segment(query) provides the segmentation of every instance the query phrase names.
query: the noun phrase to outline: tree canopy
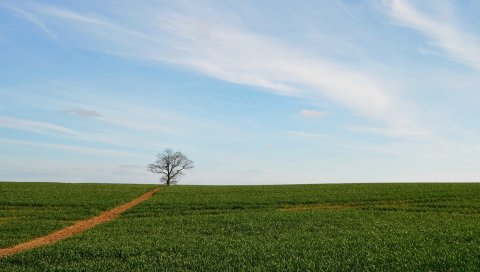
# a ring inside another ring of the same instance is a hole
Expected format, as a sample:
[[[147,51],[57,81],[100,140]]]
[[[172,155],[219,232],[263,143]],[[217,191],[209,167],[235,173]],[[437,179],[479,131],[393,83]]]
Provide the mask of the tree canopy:
[[[175,152],[171,149],[167,148],[161,153],[157,154],[157,160],[153,163],[148,165],[148,171],[158,174],[162,174],[160,181],[168,185],[172,184],[176,184],[180,176],[184,175],[184,171],[190,169],[194,168],[193,161],[189,159],[183,154],[180,152]]]

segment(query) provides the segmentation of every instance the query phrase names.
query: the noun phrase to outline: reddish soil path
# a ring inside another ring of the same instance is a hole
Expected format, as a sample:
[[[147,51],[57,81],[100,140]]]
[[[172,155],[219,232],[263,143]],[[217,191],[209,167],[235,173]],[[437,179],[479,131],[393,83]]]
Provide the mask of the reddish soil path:
[[[97,216],[87,219],[75,222],[73,225],[59,230],[45,236],[39,237],[32,240],[9,247],[0,249],[0,257],[12,255],[22,251],[45,245],[52,244],[92,228],[97,225],[110,221],[114,219],[127,210],[147,200],[160,189],[156,188],[129,202],[116,207],[108,211],[106,211]]]

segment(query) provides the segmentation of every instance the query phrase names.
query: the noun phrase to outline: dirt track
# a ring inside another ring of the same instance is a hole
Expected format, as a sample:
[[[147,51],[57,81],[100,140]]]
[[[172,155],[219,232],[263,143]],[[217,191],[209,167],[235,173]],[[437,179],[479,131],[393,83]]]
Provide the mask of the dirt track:
[[[0,249],[0,257],[12,255],[22,251],[45,245],[52,244],[87,230],[95,226],[112,220],[127,210],[147,200],[160,189],[156,188],[129,202],[116,207],[108,211],[106,211],[97,216],[87,219],[75,222],[73,225],[59,230],[50,234],[25,242],[9,247]]]

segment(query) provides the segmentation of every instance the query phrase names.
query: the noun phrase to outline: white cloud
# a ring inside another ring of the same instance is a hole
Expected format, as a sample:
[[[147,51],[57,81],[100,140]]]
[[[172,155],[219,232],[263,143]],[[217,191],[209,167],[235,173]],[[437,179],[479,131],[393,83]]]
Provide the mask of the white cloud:
[[[57,42],[64,46],[63,42],[61,41],[57,35],[40,20],[37,17],[30,13],[18,8],[3,4],[5,5],[0,5],[0,7],[3,7],[12,10],[17,14],[22,17],[26,19],[31,23],[40,29],[45,33],[51,38]]]
[[[402,127],[394,128],[381,128],[377,127],[355,126],[350,126],[346,128],[350,131],[359,133],[376,134],[388,136],[393,137],[406,137],[419,139],[423,139],[430,138],[432,135],[426,130],[422,128],[418,128],[410,127],[406,128]]]
[[[300,131],[286,131],[286,132],[288,135],[296,137],[313,139],[314,138],[325,138],[329,136],[327,134],[319,133],[315,133]]]
[[[94,118],[101,117],[101,115],[96,111],[92,110],[88,110],[81,108],[78,107],[67,110],[63,110],[62,112],[74,115],[85,118]]]
[[[110,149],[94,148],[82,146],[78,146],[63,144],[58,144],[35,142],[29,141],[15,140],[4,138],[0,138],[0,144],[11,145],[17,145],[30,146],[40,148],[55,149],[60,150],[71,153],[77,153],[91,155],[98,155],[117,156],[132,157],[136,155],[134,153],[121,151]]]
[[[173,64],[186,67],[215,78],[235,83],[256,86],[277,94],[319,100],[327,98],[348,108],[355,113],[374,120],[389,128],[404,128],[410,126],[411,121],[391,85],[374,75],[346,65],[322,57],[301,47],[293,46],[287,42],[245,28],[235,20],[217,16],[215,13],[207,14],[186,9],[176,12],[166,12],[156,7],[144,6],[145,10],[159,9],[154,13],[129,13],[119,10],[119,17],[125,17],[129,23],[129,27],[110,19],[106,19],[94,14],[79,13],[71,10],[45,5],[34,5],[31,11],[43,19],[65,36],[69,36],[70,32],[76,32],[82,39],[81,45],[99,51],[156,62]]]
[[[304,109],[300,111],[299,114],[300,115],[304,117],[311,118],[317,118],[324,117],[328,115],[328,112],[324,111],[314,110]]]
[[[448,15],[449,12],[445,10],[439,14],[427,14],[417,9],[408,0],[394,0],[390,2],[390,15],[395,21],[404,26],[418,30],[434,41],[434,44],[441,48],[448,53],[449,57],[455,61],[468,65],[480,71],[480,39],[479,37],[465,31],[455,24],[455,19]],[[432,2],[431,5],[439,4],[437,2]],[[448,5],[445,9],[450,9]]]
[[[28,120],[9,117],[4,116],[0,116],[0,127],[30,132],[42,134],[53,135],[58,135],[58,134],[74,136],[80,135],[75,131],[69,128],[62,126],[46,122]]]

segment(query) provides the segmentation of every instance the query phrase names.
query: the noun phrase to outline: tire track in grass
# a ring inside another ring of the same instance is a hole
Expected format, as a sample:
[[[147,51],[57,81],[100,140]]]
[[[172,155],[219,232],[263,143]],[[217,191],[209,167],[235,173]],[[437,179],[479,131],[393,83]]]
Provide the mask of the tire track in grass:
[[[32,240],[8,247],[0,249],[0,257],[10,256],[19,252],[46,245],[52,244],[72,236],[83,232],[100,224],[113,220],[121,214],[131,208],[149,199],[154,194],[161,189],[156,188],[131,201],[104,212],[97,216],[88,219],[77,221],[72,225],[54,232],[45,236],[39,237]]]

